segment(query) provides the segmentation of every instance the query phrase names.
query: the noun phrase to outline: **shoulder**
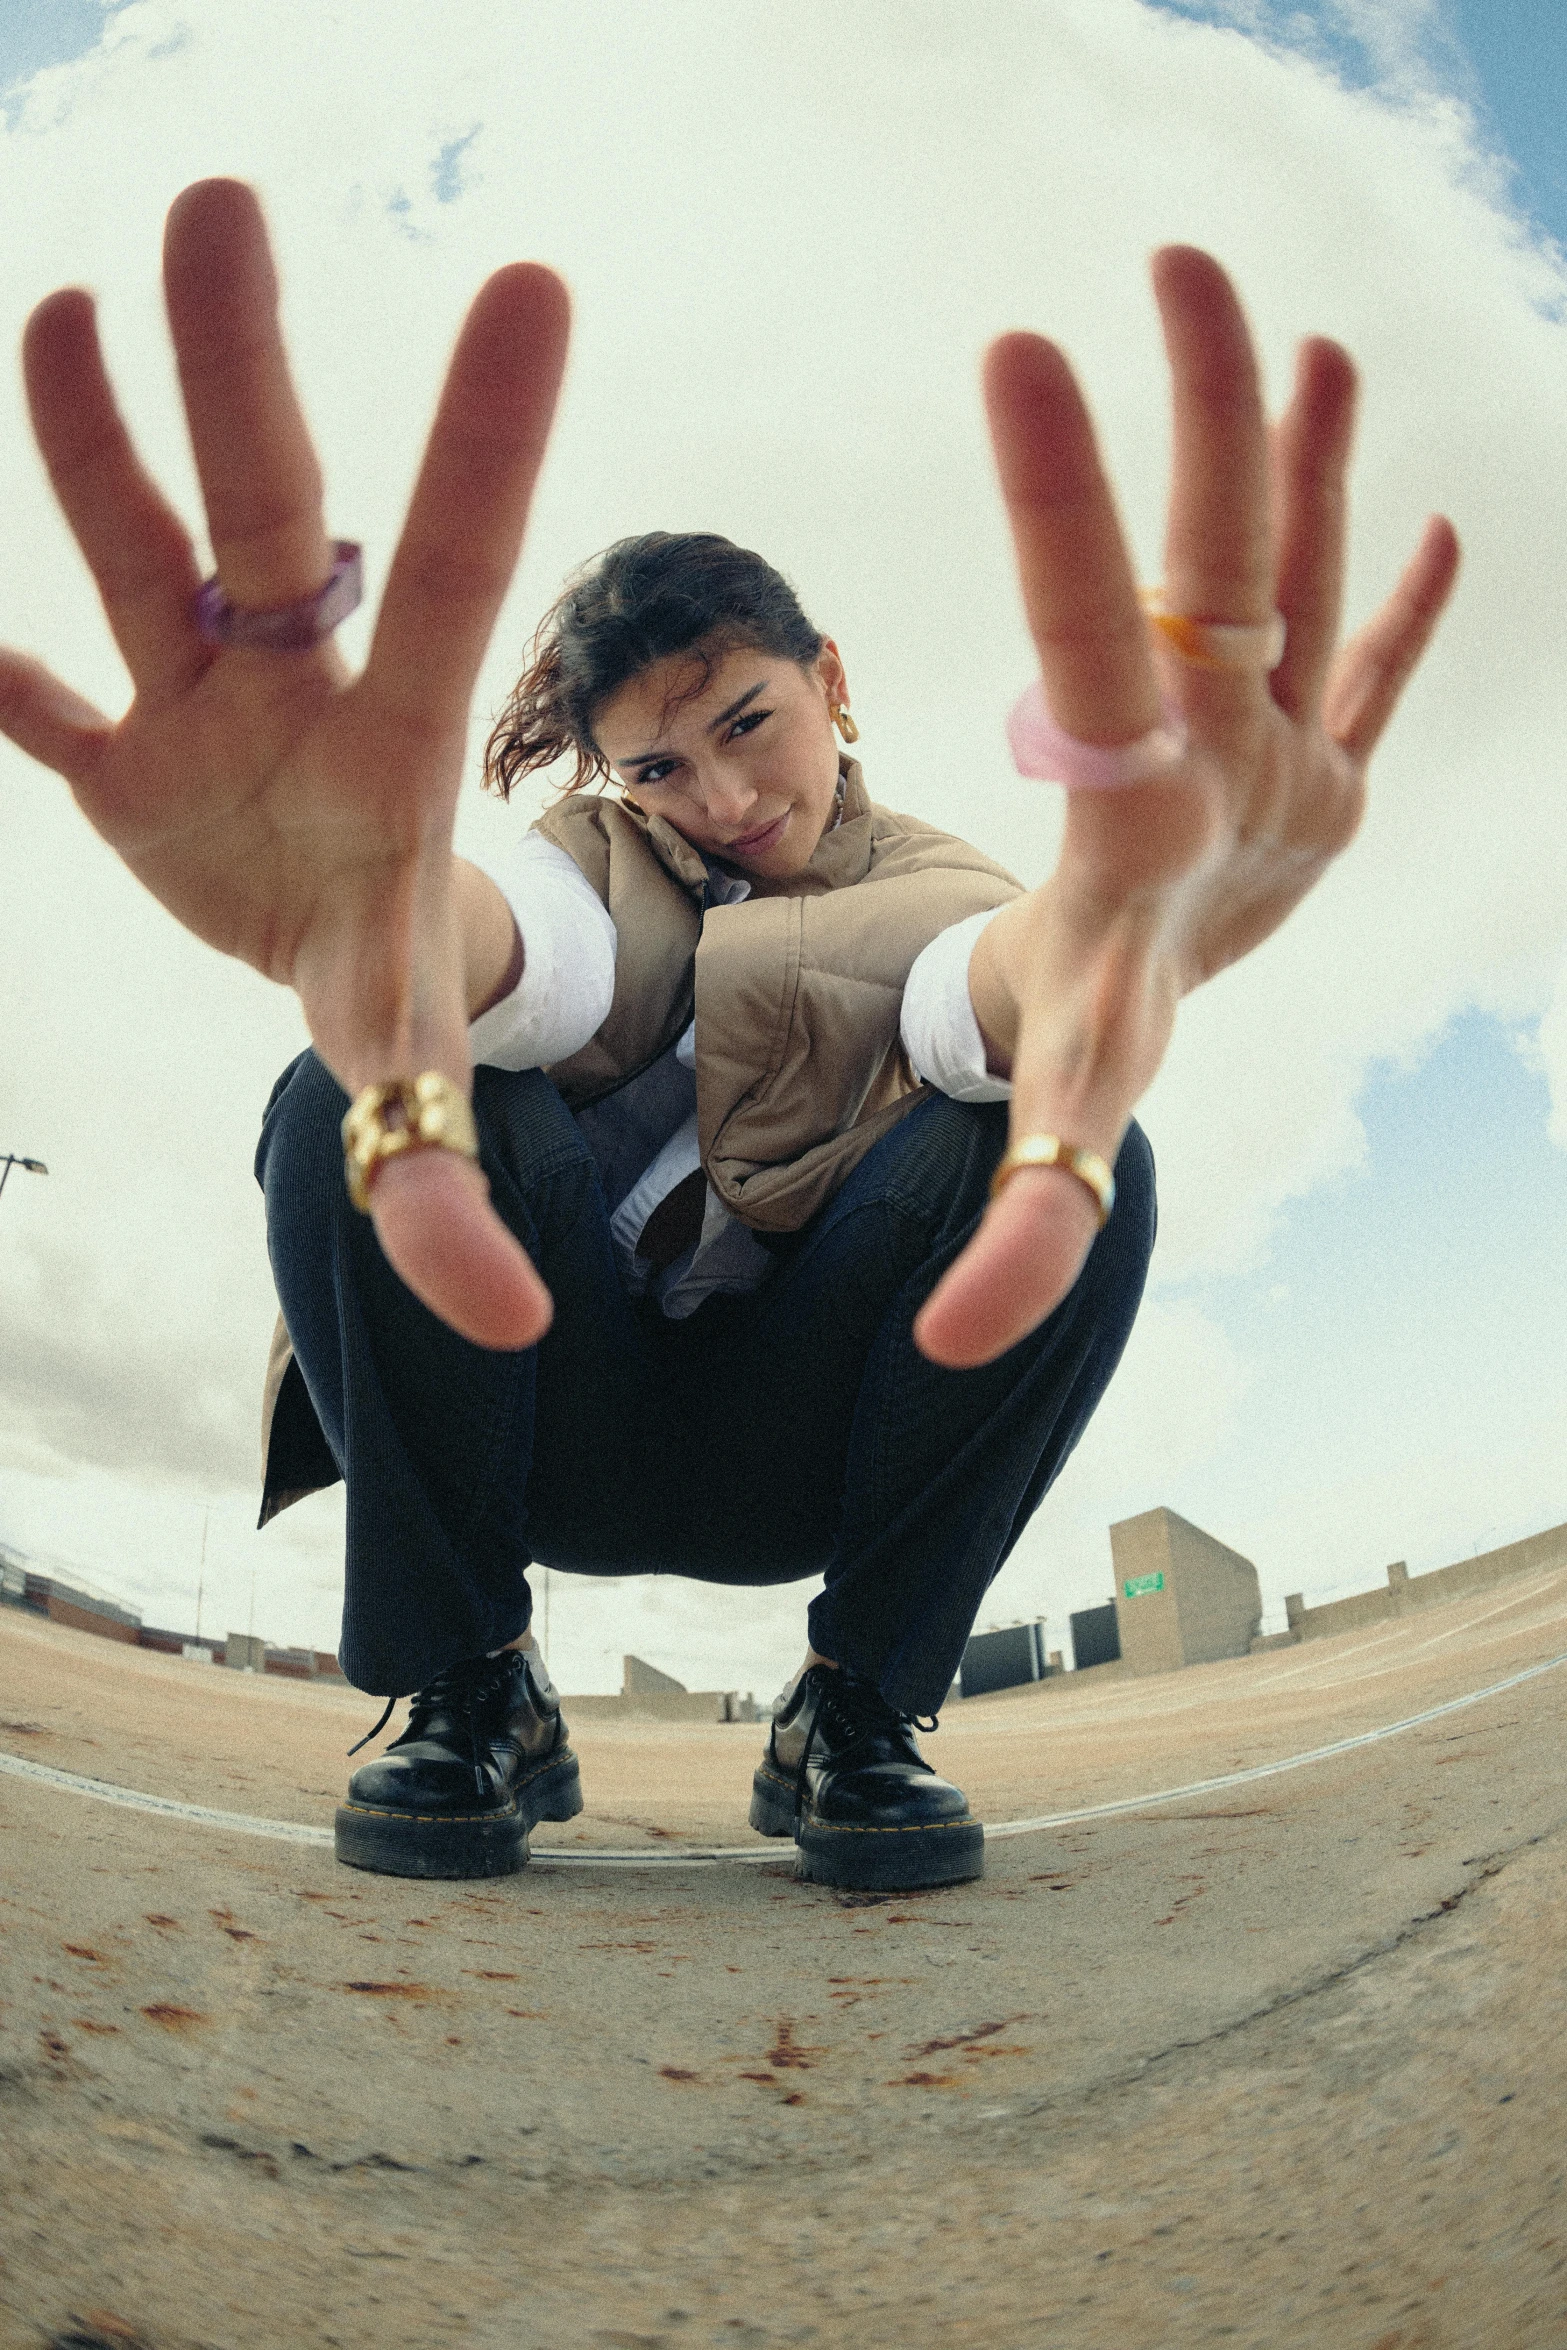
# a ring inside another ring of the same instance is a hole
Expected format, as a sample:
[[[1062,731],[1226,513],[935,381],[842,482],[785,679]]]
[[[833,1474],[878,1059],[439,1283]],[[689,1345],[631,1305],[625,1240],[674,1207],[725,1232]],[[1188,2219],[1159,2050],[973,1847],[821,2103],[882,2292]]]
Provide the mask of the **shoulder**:
[[[919,819],[871,802],[872,848],[868,879],[918,872],[948,872],[987,876],[1006,886],[1009,893],[1022,891],[1023,885],[1007,868],[971,844]]]
[[[573,794],[544,812],[530,828],[529,836],[565,853],[593,881],[607,876],[614,819],[624,820],[623,812],[599,794]]]
[[[536,820],[529,837],[568,857],[601,899],[606,901],[623,886],[627,869],[651,861],[644,830],[619,803],[602,794],[583,792],[563,799]]]

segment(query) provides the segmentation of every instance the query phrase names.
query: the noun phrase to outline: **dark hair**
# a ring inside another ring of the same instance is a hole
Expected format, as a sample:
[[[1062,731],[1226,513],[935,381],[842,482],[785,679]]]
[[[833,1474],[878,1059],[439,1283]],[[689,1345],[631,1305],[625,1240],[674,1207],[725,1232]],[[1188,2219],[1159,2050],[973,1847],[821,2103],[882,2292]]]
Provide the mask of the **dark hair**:
[[[805,665],[814,661],[825,641],[806,616],[791,585],[761,557],[716,534],[653,532],[615,542],[574,577],[538,627],[526,670],[509,696],[486,747],[483,781],[505,798],[520,779],[574,752],[576,769],[563,790],[576,792],[611,772],[591,730],[594,712],[623,685],[662,658],[689,651],[699,664],[695,681],[681,700],[704,689],[716,658],[737,647],[749,647]]]

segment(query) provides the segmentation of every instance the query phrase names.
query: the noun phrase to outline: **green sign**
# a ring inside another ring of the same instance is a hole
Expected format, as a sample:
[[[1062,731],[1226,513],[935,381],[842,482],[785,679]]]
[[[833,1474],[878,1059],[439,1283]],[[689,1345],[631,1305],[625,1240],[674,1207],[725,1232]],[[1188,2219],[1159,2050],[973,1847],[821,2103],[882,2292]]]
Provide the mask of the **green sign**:
[[[1164,1587],[1164,1577],[1162,1571],[1139,1577],[1126,1579],[1124,1583],[1124,1594],[1127,1599],[1162,1591]]]

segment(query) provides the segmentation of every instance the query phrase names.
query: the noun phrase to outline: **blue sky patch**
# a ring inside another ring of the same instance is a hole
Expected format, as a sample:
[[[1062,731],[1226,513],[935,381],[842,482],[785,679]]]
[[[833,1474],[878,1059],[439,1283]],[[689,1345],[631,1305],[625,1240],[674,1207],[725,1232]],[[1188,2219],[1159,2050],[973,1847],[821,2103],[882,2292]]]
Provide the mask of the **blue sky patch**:
[[[1436,0],[1429,10],[1385,11],[1379,37],[1365,11],[1341,0],[1146,0],[1144,4],[1164,15],[1240,31],[1269,47],[1294,51],[1329,69],[1346,87],[1400,92],[1413,86],[1444,91],[1469,109],[1481,142],[1509,168],[1512,201],[1555,241],[1567,249],[1567,160],[1560,128],[1567,105],[1567,6],[1560,0]]]
[[[449,141],[441,147],[430,167],[431,186],[437,201],[444,204],[455,202],[471,183],[463,161],[465,155],[480,135],[482,124],[475,123],[462,138]]]
[[[9,91],[49,67],[73,61],[88,54],[100,42],[109,16],[128,0],[4,0],[0,8],[0,91]]]
[[[1557,1336],[1567,1320],[1567,1156],[1548,1139],[1548,1091],[1527,1028],[1473,1008],[1451,1019],[1416,1065],[1376,1064],[1357,1104],[1367,1137],[1364,1163],[1280,1210],[1264,1268],[1169,1286],[1202,1307],[1261,1375],[1217,1453],[1186,1478],[1181,1509],[1205,1525],[1241,1524],[1257,1504],[1257,1463],[1268,1463],[1268,1506],[1286,1513],[1301,1497],[1345,1483],[1370,1490],[1389,1462],[1420,1461],[1437,1428],[1481,1457],[1504,1460],[1524,1429],[1567,1413],[1567,1366]],[[1447,1527],[1433,1555],[1407,1548],[1415,1572],[1469,1549],[1513,1539],[1541,1522],[1531,1493],[1518,1519]],[[1381,1561],[1331,1553],[1301,1579],[1315,1600],[1376,1581]]]

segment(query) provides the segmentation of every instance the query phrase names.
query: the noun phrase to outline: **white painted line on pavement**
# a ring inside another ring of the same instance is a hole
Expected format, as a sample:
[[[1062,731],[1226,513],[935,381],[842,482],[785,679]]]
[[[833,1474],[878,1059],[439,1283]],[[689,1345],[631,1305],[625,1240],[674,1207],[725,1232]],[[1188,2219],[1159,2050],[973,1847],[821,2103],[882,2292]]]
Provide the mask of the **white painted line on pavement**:
[[[1288,1757],[1175,1787],[1066,1812],[985,1825],[986,1840],[1031,1834],[1148,1809],[1249,1784],[1361,1749],[1437,1720],[1501,1694],[1567,1664],[1567,1651],[1487,1686],[1398,1721]],[[328,1828],[225,1811],[151,1794],[62,1770],[0,1751],[0,1773],[105,1803],[217,1829],[330,1850],[334,1839]],[[534,1847],[530,1867],[664,1869],[732,1863],[762,1864],[783,1859],[789,1845],[777,1839],[742,1847],[693,1846],[680,1849],[569,1851],[554,1847]]]
[[[985,1825],[986,1839],[1033,1833],[1082,1821],[1133,1812],[1250,1783],[1348,1753],[1424,1725],[1503,1693],[1567,1663],[1566,1652],[1476,1691],[1442,1703],[1407,1718],[1281,1760],[1253,1766],[1182,1786],[1062,1814]]]

